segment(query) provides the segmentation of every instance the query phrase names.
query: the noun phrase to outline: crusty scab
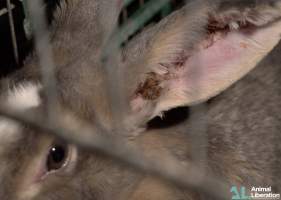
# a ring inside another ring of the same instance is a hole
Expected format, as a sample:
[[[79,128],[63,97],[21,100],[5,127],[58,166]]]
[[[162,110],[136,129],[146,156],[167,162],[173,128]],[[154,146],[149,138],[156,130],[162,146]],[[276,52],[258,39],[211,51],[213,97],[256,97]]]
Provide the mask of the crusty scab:
[[[139,84],[137,89],[136,91],[136,95],[138,96],[142,96],[144,99],[149,100],[154,100],[158,98],[161,94],[161,92],[163,89],[160,85],[162,79],[163,79],[160,75],[155,73],[156,72],[151,72],[149,73],[148,73],[145,81],[144,82]]]
[[[230,9],[219,14],[215,13],[209,13],[208,18],[206,29],[206,36],[198,45],[198,50],[205,49],[210,47],[219,40],[224,38],[229,32],[234,31],[239,31],[241,30],[245,33],[250,33],[255,30],[258,26],[262,26],[274,21],[280,18],[280,12],[276,11],[269,13],[263,14],[264,11],[254,7],[251,9]],[[160,69],[164,67],[164,73],[158,73],[153,71],[146,74],[144,81],[139,84],[135,92],[135,96],[143,98],[145,100],[155,100],[160,97],[163,92],[163,82],[169,80],[176,78],[180,75],[179,71],[186,63],[188,59],[195,52],[187,52],[183,50],[175,55],[174,59],[171,59],[171,61],[158,63]],[[241,42],[241,47],[245,49],[247,45]],[[266,6],[264,9],[267,10]]]
[[[151,72],[147,73],[145,81],[141,82],[138,86],[136,92],[135,91],[136,96],[141,96],[143,99],[148,100],[155,100],[161,96],[161,91],[162,93],[163,89],[162,85],[163,81],[167,81],[173,78],[176,78],[177,76],[176,72],[185,65],[185,64],[189,57],[187,53],[185,51],[181,51],[180,53],[176,55],[175,59],[173,59],[173,61],[169,63],[168,62],[164,63],[158,63],[159,67],[163,68],[164,67],[166,72],[163,74],[159,74],[155,72]]]

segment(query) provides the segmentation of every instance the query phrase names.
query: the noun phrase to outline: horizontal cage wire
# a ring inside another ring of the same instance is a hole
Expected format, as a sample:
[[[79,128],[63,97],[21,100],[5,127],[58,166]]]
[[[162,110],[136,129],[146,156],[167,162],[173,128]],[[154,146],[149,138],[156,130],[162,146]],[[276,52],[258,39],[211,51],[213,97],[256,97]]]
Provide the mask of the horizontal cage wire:
[[[40,67],[43,79],[43,85],[46,93],[48,105],[48,119],[42,115],[31,113],[27,115],[11,108],[5,108],[0,106],[0,114],[22,122],[30,124],[35,127],[45,130],[59,137],[92,150],[98,150],[127,164],[142,172],[151,174],[169,181],[178,186],[199,189],[217,199],[227,199],[228,195],[228,190],[224,182],[218,178],[211,175],[205,176],[205,168],[200,166],[205,166],[206,158],[206,150],[203,144],[206,144],[206,117],[204,117],[205,109],[204,105],[191,108],[191,116],[192,126],[190,135],[194,144],[192,150],[192,157],[195,164],[190,167],[188,171],[178,164],[177,161],[159,157],[159,160],[148,159],[139,149],[131,149],[120,137],[114,137],[108,138],[108,134],[104,134],[105,130],[98,125],[98,130],[89,124],[80,121],[70,113],[57,113],[54,108],[57,104],[56,84],[55,75],[55,65],[49,41],[48,25],[44,17],[44,10],[39,1],[34,1],[30,4],[23,0],[22,8],[25,13],[25,18],[22,25],[25,32],[25,38],[30,39],[31,32],[33,32],[35,44],[35,49],[38,55],[40,63]],[[149,24],[158,22],[163,18],[184,4],[184,0],[124,0],[124,6],[120,14],[117,31],[118,38],[113,40],[118,48],[123,45],[140,32]],[[8,0],[6,0],[8,5],[0,10],[0,17],[8,15],[9,20],[10,34],[14,58],[16,64],[20,63],[17,34],[15,30],[15,24],[13,16],[13,12],[15,5]],[[112,49],[108,48],[108,55],[113,54]],[[109,79],[116,79],[111,74],[109,71]],[[108,59],[111,59],[109,55]]]

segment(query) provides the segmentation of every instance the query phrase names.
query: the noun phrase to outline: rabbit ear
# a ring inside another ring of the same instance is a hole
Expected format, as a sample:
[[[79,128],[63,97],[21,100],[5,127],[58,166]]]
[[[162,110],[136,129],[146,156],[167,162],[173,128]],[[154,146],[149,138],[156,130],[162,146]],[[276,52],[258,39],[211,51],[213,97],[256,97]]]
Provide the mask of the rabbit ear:
[[[138,51],[144,52],[135,63],[140,73],[131,96],[130,103],[132,114],[132,118],[136,121],[143,123],[156,116],[161,116],[162,112],[175,107],[194,104],[204,101],[216,95],[227,88],[246,74],[258,64],[274,47],[280,41],[281,27],[281,21],[276,19],[276,12],[281,16],[281,6],[277,7],[268,6],[267,9],[259,9],[259,7],[249,7],[253,12],[244,13],[244,10],[235,10],[245,17],[241,19],[240,15],[232,15],[234,12],[224,13],[217,13],[218,9],[210,6],[192,4],[187,9],[178,12],[162,22],[152,30],[150,30],[151,36],[147,36],[142,39]],[[265,19],[267,24],[262,26],[249,20],[253,16],[246,16],[255,13],[257,19]],[[244,28],[241,22],[245,23]],[[270,18],[270,12],[273,13]]]
[[[83,45],[92,50],[92,52],[98,51],[112,31],[114,29],[118,19],[119,14],[122,8],[122,2],[124,1],[118,0],[74,0],[60,0],[54,15],[53,30],[55,30],[56,37],[60,34],[61,38],[54,38],[57,46],[61,45],[62,47],[58,50],[68,52],[77,47],[82,48]]]

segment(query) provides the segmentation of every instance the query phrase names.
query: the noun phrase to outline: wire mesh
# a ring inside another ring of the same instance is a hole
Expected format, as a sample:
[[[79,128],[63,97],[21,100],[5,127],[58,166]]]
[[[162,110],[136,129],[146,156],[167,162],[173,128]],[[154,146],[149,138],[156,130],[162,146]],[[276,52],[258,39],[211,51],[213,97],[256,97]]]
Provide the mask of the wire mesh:
[[[14,51],[14,55],[16,63],[19,64],[19,58],[17,42],[16,35],[15,31],[14,22],[12,11],[12,5],[10,1],[11,0],[6,0],[8,13],[9,18],[9,22],[11,34],[12,42]]]
[[[185,187],[199,190],[217,199],[229,199],[228,186],[221,180],[213,175],[206,176],[205,170],[207,153],[206,146],[206,119],[205,115],[206,109],[204,105],[192,107],[191,112],[191,127],[188,131],[193,143],[191,151],[194,163],[187,169],[180,165],[177,160],[170,158],[162,158],[160,155],[158,160],[152,160],[142,153],[140,149],[129,147],[123,139],[116,134],[116,136],[110,136],[98,122],[93,126],[74,117],[71,113],[62,113],[58,112],[56,107],[57,103],[55,68],[47,25],[44,16],[43,4],[42,1],[28,1],[28,7],[29,17],[32,22],[35,39],[36,49],[40,64],[44,91],[47,97],[48,107],[48,118],[44,115],[31,112],[27,114],[10,108],[4,107],[0,105],[0,114],[44,130],[59,137],[83,147],[95,151],[100,151],[125,163],[144,173],[147,173],[164,179],[180,187]],[[141,0],[139,2],[141,9],[130,18],[134,23],[125,23],[128,19],[128,11],[126,8],[133,0],[124,1],[125,7],[122,11],[123,22],[122,27],[114,31],[114,37],[109,40],[113,47],[106,46],[105,53],[107,61],[106,67],[109,83],[121,82],[120,77],[116,76],[116,69],[112,69],[112,63],[115,63],[114,54],[119,51],[120,45],[147,23],[158,12],[162,12],[163,15],[167,15],[171,10],[168,0],[151,1],[145,2]],[[108,89],[111,94],[113,107],[120,107],[119,101],[123,101],[118,96],[119,91],[114,85],[110,84]],[[11,31],[13,40],[15,58],[18,59],[16,42],[10,2],[7,0],[8,9],[10,18]],[[116,109],[116,118],[120,115],[120,110]],[[117,128],[117,131],[121,132],[123,128]]]

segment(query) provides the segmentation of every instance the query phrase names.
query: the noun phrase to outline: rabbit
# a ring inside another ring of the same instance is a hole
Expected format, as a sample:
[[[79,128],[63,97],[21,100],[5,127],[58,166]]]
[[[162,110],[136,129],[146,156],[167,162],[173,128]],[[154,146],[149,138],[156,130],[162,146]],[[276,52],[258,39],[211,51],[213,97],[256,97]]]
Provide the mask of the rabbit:
[[[232,186],[243,187],[271,187],[273,193],[281,193],[281,148],[279,144],[281,137],[281,57],[281,0],[199,0],[187,1],[185,6],[153,25],[143,30],[112,56],[104,59],[104,49],[112,44],[112,34],[122,6],[122,1],[86,0],[61,0],[54,14],[54,20],[50,28],[50,39],[56,67],[55,71],[59,106],[72,112],[79,118],[91,124],[98,122],[108,133],[116,134],[151,158],[170,157],[174,159],[188,171],[189,164],[196,161],[205,165],[206,175],[214,174],[228,183],[230,199]],[[183,199],[197,200],[215,198],[197,189],[178,187],[169,182],[137,170],[101,152],[86,149],[26,124],[1,116],[0,121],[0,200],[66,200],[89,199],[104,200],[110,199],[121,200],[176,200]],[[23,68],[2,79],[0,83],[0,94],[1,104],[16,108],[21,111],[35,110],[44,113],[46,106],[46,96],[41,78],[38,56],[35,51],[26,60]],[[206,121],[206,143],[194,143],[191,131],[194,127],[190,110],[204,104]],[[206,159],[193,157],[193,148],[198,149],[206,148]],[[171,114],[175,110],[181,110],[182,116],[179,121]],[[106,69],[109,65],[116,74],[111,75]],[[112,93],[117,94],[118,98],[112,98]]]

